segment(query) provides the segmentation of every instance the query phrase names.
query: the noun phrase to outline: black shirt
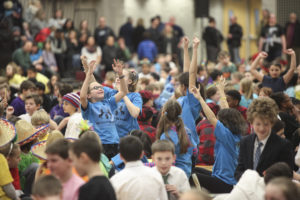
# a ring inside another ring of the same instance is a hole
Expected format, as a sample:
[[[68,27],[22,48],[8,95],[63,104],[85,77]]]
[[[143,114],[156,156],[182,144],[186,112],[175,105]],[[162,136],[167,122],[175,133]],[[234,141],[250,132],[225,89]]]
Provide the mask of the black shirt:
[[[79,192],[79,200],[116,200],[116,197],[115,192],[111,184],[108,179],[104,176],[96,176],[92,178],[87,182],[87,183],[80,187]]]
[[[282,27],[278,24],[274,25],[276,26],[270,26],[268,25],[264,26],[261,32],[261,37],[265,38],[265,40],[263,46],[263,50],[269,53],[271,51],[281,51],[282,48],[281,37],[284,33],[284,31]]]

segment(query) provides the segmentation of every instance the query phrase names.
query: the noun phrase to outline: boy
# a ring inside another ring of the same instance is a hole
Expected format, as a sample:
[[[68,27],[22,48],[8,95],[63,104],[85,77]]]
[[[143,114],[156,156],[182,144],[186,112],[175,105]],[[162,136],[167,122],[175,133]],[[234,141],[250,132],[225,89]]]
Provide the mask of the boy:
[[[25,107],[25,103],[24,101],[26,97],[27,96],[31,94],[35,91],[35,84],[28,80],[25,81],[23,81],[20,86],[20,90],[21,94],[12,101],[11,106],[12,106],[14,110],[13,114],[16,116],[19,116],[26,113]]]
[[[110,98],[105,97],[105,93],[102,85],[97,82],[92,81],[94,71],[96,67],[95,61],[91,61],[87,68],[86,77],[82,86],[80,94],[80,98],[82,115],[85,120],[88,120],[92,123],[95,130],[98,134],[103,144],[104,149],[104,153],[109,159],[118,153],[118,148],[119,138],[116,127],[113,112],[117,107],[117,103],[128,93],[128,90],[124,79],[123,70],[124,65],[119,61],[114,60],[113,69],[118,74],[120,81],[120,91],[113,96],[109,97]]]
[[[241,100],[241,94],[236,90],[228,90],[226,93],[226,99],[230,108],[232,108],[236,109],[241,113],[245,120],[247,120],[247,108],[243,106],[241,106],[239,105]]]
[[[179,168],[172,166],[172,163],[174,163],[176,159],[175,150],[174,144],[171,141],[167,140],[157,140],[152,146],[152,157],[154,164],[155,162],[155,166],[153,169],[159,172],[162,176],[168,193],[169,199],[178,199],[181,193],[185,192],[190,189],[190,187],[188,179],[184,171]]]
[[[51,173],[55,175],[60,181],[63,187],[63,194],[62,199],[65,200],[77,200],[78,198],[79,189],[84,183],[84,181],[79,177],[72,172],[72,163],[70,158],[69,157],[68,148],[69,150],[69,142],[65,139],[60,139],[56,141],[55,141],[48,146],[47,145],[46,150],[45,152],[47,156],[47,167],[50,169]]]
[[[42,103],[42,99],[39,95],[35,94],[31,94],[31,95],[26,96],[25,101],[25,106],[26,114],[23,114],[19,116],[21,119],[25,120],[30,123],[31,123],[31,118],[34,112],[40,109],[40,107]]]
[[[79,112],[78,111],[80,104],[80,97],[75,93],[69,93],[63,96],[63,106],[64,112],[69,114],[69,119],[68,119],[65,134],[65,138],[78,139],[80,132],[80,123],[83,119],[81,113]],[[64,123],[64,120],[63,120],[60,125],[64,125],[65,126],[66,124],[61,124]]]
[[[44,84],[40,82],[36,82],[35,84],[37,89],[37,94],[42,98],[43,102],[43,104],[41,105],[43,109],[45,109],[46,112],[49,113],[51,109],[52,105],[52,101],[49,96],[45,94],[45,86]]]
[[[33,186],[32,195],[33,200],[62,200],[62,186],[59,180],[52,175],[46,175],[37,180]]]
[[[73,164],[80,176],[88,176],[89,180],[86,184],[82,185],[79,190],[79,200],[97,200],[101,199],[110,200],[116,200],[115,193],[111,184],[107,178],[103,174],[99,166],[100,157],[101,153],[101,147],[98,141],[89,137],[85,137],[78,140],[71,144],[69,152],[70,157],[73,163]]]
[[[46,76],[38,72],[37,71],[35,67],[33,66],[31,66],[27,71],[27,77],[30,79],[36,79],[37,82],[40,82],[45,85],[45,94],[48,94],[49,92],[48,84],[49,80]]]
[[[261,98],[253,100],[253,101],[248,109],[248,119],[252,126],[255,134],[248,135],[241,140],[240,147],[239,157],[238,161],[238,165],[235,171],[235,179],[238,180],[247,169],[251,169],[255,170],[262,176],[264,171],[273,164],[277,162],[285,162],[293,169],[294,162],[292,145],[286,140],[281,138],[275,134],[271,134],[272,126],[277,119],[278,112],[278,108],[276,104],[273,99],[267,98]]]
[[[231,74],[237,71],[235,64],[230,61],[230,56],[228,52],[226,51],[221,51],[218,55],[218,63],[216,67],[217,69],[222,71],[224,78],[229,79],[231,78]]]
[[[125,168],[120,172],[114,175],[111,179],[112,184],[116,192],[118,200],[125,200],[140,199],[147,200],[154,199],[167,200],[167,196],[166,192],[161,175],[155,171],[143,165],[143,164],[140,160],[143,156],[143,146],[141,141],[137,137],[133,136],[126,136],[120,140],[120,156],[125,164]]]

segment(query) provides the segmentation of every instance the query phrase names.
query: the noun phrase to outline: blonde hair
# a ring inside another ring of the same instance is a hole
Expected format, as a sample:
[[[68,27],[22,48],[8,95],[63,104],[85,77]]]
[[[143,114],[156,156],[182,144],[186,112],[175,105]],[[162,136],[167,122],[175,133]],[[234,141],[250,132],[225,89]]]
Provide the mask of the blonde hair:
[[[252,80],[251,80],[248,78],[243,78],[240,83],[242,94],[243,92],[244,97],[248,100],[248,99],[252,99],[253,97],[253,85]]]
[[[110,81],[115,82],[116,77],[114,72],[112,71],[108,71],[105,75],[105,80],[109,80]]]
[[[64,139],[64,137],[62,133],[58,130],[54,130],[50,132],[48,137],[47,140],[46,144],[46,148],[51,144],[57,140],[60,139]]]
[[[39,126],[44,124],[48,124],[50,121],[50,117],[46,111],[44,109],[40,109],[40,110],[35,111],[32,116],[31,118],[31,122],[33,126]]]

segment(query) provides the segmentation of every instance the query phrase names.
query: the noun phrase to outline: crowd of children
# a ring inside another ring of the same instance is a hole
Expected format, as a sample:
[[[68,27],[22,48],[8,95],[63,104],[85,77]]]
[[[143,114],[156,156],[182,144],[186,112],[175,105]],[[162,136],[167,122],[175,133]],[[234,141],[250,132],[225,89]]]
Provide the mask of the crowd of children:
[[[33,43],[28,40],[13,55],[14,61],[6,66],[6,77],[0,77],[0,199],[34,199],[39,200],[43,199],[84,200],[88,199],[125,200],[141,199],[178,200],[241,199],[261,200],[265,199],[292,200],[300,199],[300,153],[299,149],[300,137],[300,102],[299,83],[300,65],[296,61],[296,55],[293,49],[283,50],[290,59],[288,66],[278,62],[266,63],[267,52],[260,52],[246,63],[232,63],[227,51],[222,51],[217,55],[218,63],[203,63],[198,67],[198,51],[200,40],[195,36],[192,41],[183,36],[180,43],[183,56],[181,68],[178,56],[181,54],[176,49],[177,60],[169,55],[160,55],[142,56],[138,64],[129,59],[128,50],[122,38],[117,41],[122,51],[114,54],[109,51],[114,48],[114,37],[109,35],[103,48],[104,62],[111,56],[111,62],[106,62],[104,71],[101,65],[102,51],[95,43],[95,38],[86,33],[87,44],[83,48],[81,58],[77,51],[78,42],[76,36],[77,32],[72,29],[72,21],[66,20],[65,30],[56,30],[52,41],[44,41],[45,51],[38,50],[38,43],[33,45],[30,60],[23,58],[19,52],[27,53]],[[61,52],[67,45],[72,46],[75,54],[69,52],[67,62],[78,69],[83,77],[79,87],[60,80],[60,76],[52,72],[60,69],[60,74],[67,71],[61,68]],[[148,55],[150,50],[142,46],[158,45],[147,39],[138,50]],[[47,64],[47,68],[41,67],[41,59]],[[32,7],[37,6],[39,1],[33,1]],[[65,34],[68,38],[68,45],[63,38]],[[110,32],[108,26],[104,31]],[[121,52],[124,56],[116,56]],[[52,61],[57,59],[58,63]]]

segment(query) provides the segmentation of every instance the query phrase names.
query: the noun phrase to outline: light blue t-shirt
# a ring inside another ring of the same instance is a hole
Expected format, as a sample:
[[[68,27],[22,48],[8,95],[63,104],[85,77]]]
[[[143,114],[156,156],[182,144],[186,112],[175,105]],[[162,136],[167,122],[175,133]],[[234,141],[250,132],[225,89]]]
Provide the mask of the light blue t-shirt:
[[[164,90],[162,92],[158,98],[154,100],[155,108],[158,110],[160,110],[163,106],[173,95],[175,90],[173,84],[169,82],[170,83],[165,84]]]
[[[214,133],[214,134],[216,138],[215,148],[214,146],[215,162],[213,168],[212,175],[220,179],[224,182],[231,185],[235,185],[236,181],[234,177],[234,173],[238,163],[239,148],[241,137],[240,135],[236,135],[232,134],[230,130],[226,127],[219,121],[218,121],[215,128]]]
[[[129,112],[123,99],[121,101],[117,103],[117,110],[116,108],[113,112],[115,117],[116,122],[116,126],[118,133],[119,137],[121,138],[125,136],[131,131],[136,129],[137,130],[141,129],[139,127],[139,125],[137,119],[137,118],[132,117]],[[133,93],[128,93],[127,96],[133,104],[139,108],[140,108],[140,113],[142,110],[142,106],[143,102],[141,97],[139,93],[131,92]]]
[[[201,106],[200,102],[195,98],[193,94],[188,91],[187,90],[187,95],[179,98],[177,100],[180,104],[182,108],[182,118],[184,122],[184,124],[192,133],[192,137],[194,141],[195,141],[197,145],[200,143],[199,137],[196,131],[196,126],[195,122],[197,118],[198,118],[202,107]]]
[[[175,147],[175,151],[176,157],[175,166],[180,168],[186,173],[187,177],[190,177],[191,176],[192,164],[192,160],[193,150],[196,145],[193,141],[192,136],[192,134],[190,130],[186,128],[187,129],[185,129],[190,141],[191,145],[188,149],[188,151],[184,154],[180,154],[180,145],[178,136],[176,131],[172,129],[171,129],[168,131],[169,139],[165,133],[164,133],[161,135],[160,140],[170,140],[174,143]]]
[[[244,106],[244,107],[248,108],[250,104],[251,104],[254,99],[258,98],[259,97],[255,94],[253,94],[253,98],[252,99],[248,99],[248,100],[243,96],[245,95],[241,95],[241,100],[239,104],[240,106]]]
[[[95,131],[99,136],[103,144],[118,144],[119,142],[119,138],[115,124],[115,118],[112,111],[113,110],[117,108],[117,106],[114,95],[112,97],[94,103],[88,102],[87,108],[85,110],[81,108],[82,116],[85,120],[89,120],[90,124],[91,122]]]

